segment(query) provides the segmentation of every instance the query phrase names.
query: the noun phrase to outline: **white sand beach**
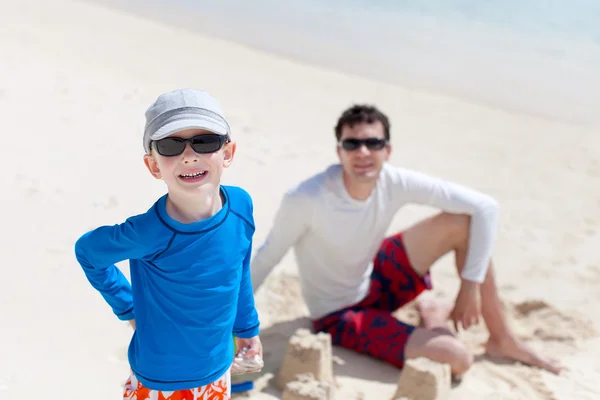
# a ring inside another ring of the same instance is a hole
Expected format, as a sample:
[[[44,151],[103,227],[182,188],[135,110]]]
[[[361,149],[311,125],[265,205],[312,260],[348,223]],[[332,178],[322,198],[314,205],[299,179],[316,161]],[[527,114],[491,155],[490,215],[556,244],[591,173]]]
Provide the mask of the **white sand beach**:
[[[128,324],[118,321],[100,295],[89,285],[73,254],[74,241],[85,231],[99,225],[118,223],[133,214],[144,212],[166,188],[151,177],[143,165],[142,129],[145,109],[159,93],[182,87],[205,88],[220,100],[239,144],[233,167],[225,171],[224,183],[243,186],[254,198],[256,227],[255,246],[259,246],[269,229],[276,208],[285,189],[336,161],[333,126],[341,110],[355,102],[376,103],[392,120],[392,164],[417,169],[483,190],[497,198],[501,207],[500,229],[494,255],[500,289],[513,325],[534,346],[562,359],[569,370],[558,376],[524,366],[490,360],[481,354],[487,331],[481,326],[460,334],[477,355],[475,365],[452,391],[452,399],[542,399],[579,400],[600,398],[600,388],[592,382],[600,378],[600,267],[598,247],[600,240],[600,127],[593,125],[578,125],[498,109],[430,92],[426,93],[301,63],[89,3],[70,1],[22,0],[18,2],[3,1],[0,16],[0,118],[4,143],[0,148],[0,160],[4,174],[1,201],[5,237],[0,252],[0,265],[6,273],[0,281],[0,400],[55,399],[112,399],[122,397],[122,385],[129,374],[126,351],[132,332]],[[266,366],[250,399],[278,399],[282,394],[271,386],[290,334],[308,323],[291,252],[257,293]],[[394,392],[400,371],[379,362],[334,348],[338,361],[333,370],[344,392],[363,391],[366,400],[388,399]],[[459,282],[449,257],[433,267],[433,295],[453,300]],[[434,211],[420,206],[404,209],[392,223],[390,234]],[[414,318],[414,310],[406,309],[399,317]]]

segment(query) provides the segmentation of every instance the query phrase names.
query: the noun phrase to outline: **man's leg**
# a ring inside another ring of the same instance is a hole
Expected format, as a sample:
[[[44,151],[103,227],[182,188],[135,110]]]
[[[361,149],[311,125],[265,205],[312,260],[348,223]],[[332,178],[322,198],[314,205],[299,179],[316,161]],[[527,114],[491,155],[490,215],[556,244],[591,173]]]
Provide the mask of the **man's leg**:
[[[465,345],[458,341],[449,331],[435,328],[434,329],[418,328],[396,319],[389,311],[366,307],[362,308],[352,308],[334,313],[322,319],[314,321],[315,330],[329,333],[332,337],[332,343],[386,362],[402,369],[406,358],[425,357],[441,363],[446,363],[450,365],[451,371],[454,376],[463,374],[470,366],[472,362],[472,357]],[[408,347],[407,342],[413,342],[412,346]]]
[[[401,233],[384,240],[375,258],[369,294],[356,305],[332,313],[313,322],[316,331],[324,331],[330,333],[334,344],[383,360],[402,369],[406,358],[424,357],[443,363],[449,364],[454,375],[461,375],[470,367],[473,358],[465,345],[455,338],[453,334],[444,326],[447,322],[447,312],[438,308],[437,312],[430,306],[430,312],[423,313],[424,327],[416,327],[400,321],[393,316],[392,312],[412,301],[424,291],[432,287],[428,276],[420,276],[409,263]],[[410,341],[412,345],[406,345]]]
[[[459,275],[465,264],[469,237],[470,217],[465,215],[442,213],[425,220],[407,229],[403,235],[405,248],[411,263],[416,272],[421,276],[425,275],[436,261],[450,251],[454,251],[456,263]],[[480,288],[481,298],[481,312],[489,332],[487,350],[490,355],[507,358],[543,368],[555,373],[559,373],[562,368],[557,361],[538,353],[517,338],[510,328],[502,307],[495,281],[492,261],[490,263],[486,277]],[[408,340],[407,349],[407,355],[411,350],[412,340]],[[415,343],[421,343],[415,337]]]

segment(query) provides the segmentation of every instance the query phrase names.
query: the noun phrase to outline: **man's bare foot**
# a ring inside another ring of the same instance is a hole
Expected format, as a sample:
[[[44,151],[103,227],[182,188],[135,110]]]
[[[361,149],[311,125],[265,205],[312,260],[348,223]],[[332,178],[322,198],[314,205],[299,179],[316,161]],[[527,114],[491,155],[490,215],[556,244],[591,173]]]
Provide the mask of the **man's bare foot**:
[[[449,316],[452,309],[452,304],[431,298],[424,298],[417,300],[416,307],[421,319],[421,324],[425,329],[443,328],[447,329]]]
[[[558,375],[565,367],[561,365],[558,360],[540,354],[525,343],[513,338],[498,341],[490,339],[486,346],[486,351],[488,355],[492,357],[503,358],[521,362],[528,365],[538,367],[549,371]]]

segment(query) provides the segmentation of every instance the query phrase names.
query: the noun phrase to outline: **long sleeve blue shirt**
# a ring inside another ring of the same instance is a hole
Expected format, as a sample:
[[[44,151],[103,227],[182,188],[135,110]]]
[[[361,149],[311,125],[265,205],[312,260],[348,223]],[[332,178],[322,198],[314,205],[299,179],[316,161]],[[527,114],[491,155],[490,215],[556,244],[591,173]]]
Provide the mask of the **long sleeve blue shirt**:
[[[166,211],[166,193],[145,213],[131,217],[122,223],[112,226],[103,226],[86,233],[75,244],[75,254],[88,280],[100,293],[120,320],[136,319],[136,328],[128,349],[130,368],[145,387],[158,390],[182,390],[212,383],[225,373],[230,366],[234,356],[232,334],[241,338],[255,337],[259,332],[259,321],[254,302],[250,271],[252,240],[255,231],[251,198],[243,189],[230,186],[221,186],[225,201],[221,210],[209,219],[189,224],[183,224],[171,218]],[[131,285],[115,264],[129,259]]]

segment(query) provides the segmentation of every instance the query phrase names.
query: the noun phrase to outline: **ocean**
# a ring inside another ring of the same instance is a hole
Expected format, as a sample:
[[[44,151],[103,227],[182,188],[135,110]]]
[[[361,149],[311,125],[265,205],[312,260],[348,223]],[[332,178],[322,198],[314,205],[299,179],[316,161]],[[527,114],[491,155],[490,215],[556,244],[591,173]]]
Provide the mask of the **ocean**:
[[[507,0],[501,1],[479,0],[395,0],[255,0],[251,2],[240,0],[127,0],[97,0],[137,14],[302,61],[420,90],[447,94],[513,111],[523,112],[574,124],[600,126],[600,2],[593,0]]]

